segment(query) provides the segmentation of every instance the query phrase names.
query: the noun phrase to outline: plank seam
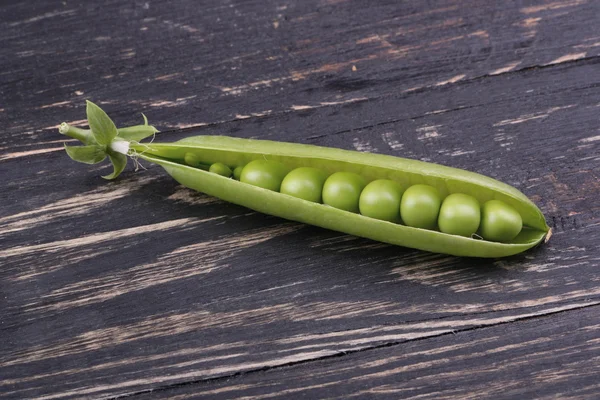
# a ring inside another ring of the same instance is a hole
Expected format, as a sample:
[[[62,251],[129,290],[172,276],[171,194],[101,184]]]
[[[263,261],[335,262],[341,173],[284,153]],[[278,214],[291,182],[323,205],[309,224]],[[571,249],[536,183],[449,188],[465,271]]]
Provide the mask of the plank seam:
[[[507,321],[495,323],[487,325],[477,325],[467,328],[454,330],[430,336],[385,343],[355,350],[341,351],[334,354],[327,355],[311,359],[292,362],[275,366],[266,366],[215,377],[187,381],[170,384],[109,397],[106,397],[107,400],[117,400],[150,393],[160,392],[191,385],[200,384],[205,384],[223,381],[251,374],[275,370],[302,365],[314,362],[338,358],[348,355],[385,348],[392,347],[402,344],[420,341],[482,329],[505,325],[510,323],[527,321],[537,319],[544,318],[568,312],[596,307],[600,306],[600,300],[596,302],[563,310],[550,311],[545,313],[520,317]]]
[[[593,64],[600,60],[600,55],[564,61],[558,63],[534,65],[518,69],[497,74],[493,74],[489,73],[467,79],[449,83],[443,86],[433,85],[429,85],[404,94],[406,98],[414,94],[421,93],[431,90],[445,90],[452,85],[463,85],[485,79],[494,78],[535,70],[546,69],[577,64]],[[234,122],[245,121],[250,121],[275,117],[291,113],[302,112],[306,110],[298,110],[291,109],[262,115],[257,115],[241,118],[236,118],[188,126],[184,128],[171,129],[158,132],[157,136],[164,134],[173,134],[182,133],[194,130],[205,129]],[[396,96],[396,94],[388,94],[381,96],[366,98],[352,102],[353,104],[382,99]],[[471,105],[473,106],[459,107],[439,112],[439,114],[477,107],[482,105]],[[329,107],[344,106],[344,104],[328,104],[311,107],[311,109],[320,109]],[[334,133],[335,134],[342,133],[358,129],[363,129],[371,126],[367,126]],[[425,117],[431,114],[425,114],[414,117],[404,119],[417,119]],[[373,125],[376,126],[383,124],[403,121],[402,120],[388,121]],[[493,103],[487,103],[484,105],[495,104]],[[313,136],[316,138],[322,136]],[[589,87],[594,87],[594,84]]]

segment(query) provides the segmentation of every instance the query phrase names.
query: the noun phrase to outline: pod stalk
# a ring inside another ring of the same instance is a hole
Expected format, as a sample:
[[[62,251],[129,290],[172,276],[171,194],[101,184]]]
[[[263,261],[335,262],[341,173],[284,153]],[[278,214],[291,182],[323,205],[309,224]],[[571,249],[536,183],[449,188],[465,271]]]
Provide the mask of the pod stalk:
[[[85,144],[89,144],[93,141],[93,137],[91,131],[87,129],[78,128],[70,125],[63,121],[59,128],[59,132],[62,134],[78,140]]]

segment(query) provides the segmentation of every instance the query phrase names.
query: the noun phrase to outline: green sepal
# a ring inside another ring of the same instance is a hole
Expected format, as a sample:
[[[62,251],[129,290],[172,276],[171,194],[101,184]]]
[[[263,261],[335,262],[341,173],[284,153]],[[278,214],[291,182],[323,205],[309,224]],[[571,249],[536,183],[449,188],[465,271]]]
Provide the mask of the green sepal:
[[[148,125],[148,119],[142,112],[142,116],[144,120],[144,124],[140,125],[132,126],[118,129],[118,137],[125,139],[129,141],[134,141],[138,142],[148,137],[153,135],[159,131],[153,126]]]
[[[69,146],[65,144],[65,149],[70,158],[78,162],[89,164],[96,164],[101,162],[107,157],[106,151],[104,146],[95,145],[79,146]]]
[[[153,135],[159,131],[153,126],[147,125],[135,125],[137,126],[132,126],[118,129],[118,137],[130,141],[134,141],[138,142],[148,137]]]
[[[101,177],[105,179],[110,180],[117,178],[122,172],[126,166],[127,162],[127,156],[121,153],[114,152],[109,150],[108,155],[113,166],[113,173]]]
[[[101,145],[109,145],[116,136],[118,132],[115,124],[110,118],[100,107],[89,101],[88,100],[86,110],[88,122],[96,142]]]

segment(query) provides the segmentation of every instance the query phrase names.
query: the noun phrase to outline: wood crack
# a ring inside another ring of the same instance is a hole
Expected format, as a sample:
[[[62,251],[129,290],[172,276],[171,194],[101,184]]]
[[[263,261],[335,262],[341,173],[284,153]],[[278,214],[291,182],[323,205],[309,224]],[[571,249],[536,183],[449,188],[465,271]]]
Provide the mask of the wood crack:
[[[594,299],[590,304],[578,305],[566,309],[552,310],[538,314],[521,316],[510,320],[496,323],[476,325],[462,329],[458,329],[429,336],[383,343],[354,350],[340,351],[333,354],[317,357],[310,359],[291,362],[275,366],[266,366],[219,376],[175,383],[109,397],[106,399],[115,400],[151,393],[161,392],[192,385],[214,383],[262,372],[309,364],[314,362],[338,358],[358,353],[362,353],[374,350],[393,347],[406,343],[421,341],[451,335],[504,325],[516,322],[520,322],[549,317],[567,312],[585,309],[600,306],[600,299]]]
[[[496,104],[500,104],[509,100],[504,99],[502,100],[493,101],[486,103],[482,103],[466,106],[461,106],[449,109],[425,113],[420,115],[407,117],[384,121],[378,123],[361,126],[355,128],[342,130],[327,134],[315,135],[305,138],[309,140],[312,140],[335,135],[343,134],[356,131],[378,127],[410,120],[418,120],[434,115],[446,114],[452,112],[461,111],[488,106]],[[571,88],[557,91],[552,93],[558,93],[568,91],[583,90],[593,88],[600,87],[600,84],[593,84],[578,88]],[[520,97],[514,97],[509,101],[512,101],[523,98],[522,96]],[[497,76],[495,74],[489,77]],[[541,93],[537,95],[545,95]],[[480,78],[474,78],[475,80]]]
[[[572,60],[568,60],[557,63],[534,65],[496,74],[489,73],[471,78],[449,83],[443,86],[435,85],[430,85],[404,93],[404,97],[410,97],[411,95],[418,94],[433,90],[447,89],[449,85],[463,85],[486,79],[502,77],[535,70],[551,68],[573,64],[593,64],[600,60],[600,56],[591,56]],[[272,112],[267,114],[246,116],[242,118],[235,118],[207,123],[197,124],[193,124],[184,128],[180,128],[161,131],[156,135],[167,134],[176,134],[203,129],[212,128],[227,124],[244,120],[249,121],[272,118],[291,113],[303,112],[305,110],[301,108],[293,108],[287,110]],[[468,106],[463,106],[437,112],[421,114],[417,116],[387,121],[351,129],[344,130],[330,134],[317,135],[308,137],[307,139],[314,139],[332,135],[340,134],[349,132],[403,121],[413,119],[420,119],[433,114],[442,114],[489,105],[501,102],[500,100],[495,102],[485,103]],[[365,98],[352,103],[372,101],[393,97],[396,94],[385,95]],[[343,107],[344,103],[332,103],[310,107],[310,109],[320,109],[332,107]],[[571,90],[580,90],[600,86],[600,84],[593,84],[577,89],[568,89]]]

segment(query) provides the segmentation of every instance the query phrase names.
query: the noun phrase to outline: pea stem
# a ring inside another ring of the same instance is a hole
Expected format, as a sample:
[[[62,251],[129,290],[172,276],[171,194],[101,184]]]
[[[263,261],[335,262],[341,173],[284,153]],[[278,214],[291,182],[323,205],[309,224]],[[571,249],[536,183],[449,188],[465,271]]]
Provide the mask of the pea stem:
[[[60,133],[75,139],[79,140],[85,144],[89,144],[93,139],[91,131],[87,129],[84,129],[72,126],[64,122],[59,127]]]

